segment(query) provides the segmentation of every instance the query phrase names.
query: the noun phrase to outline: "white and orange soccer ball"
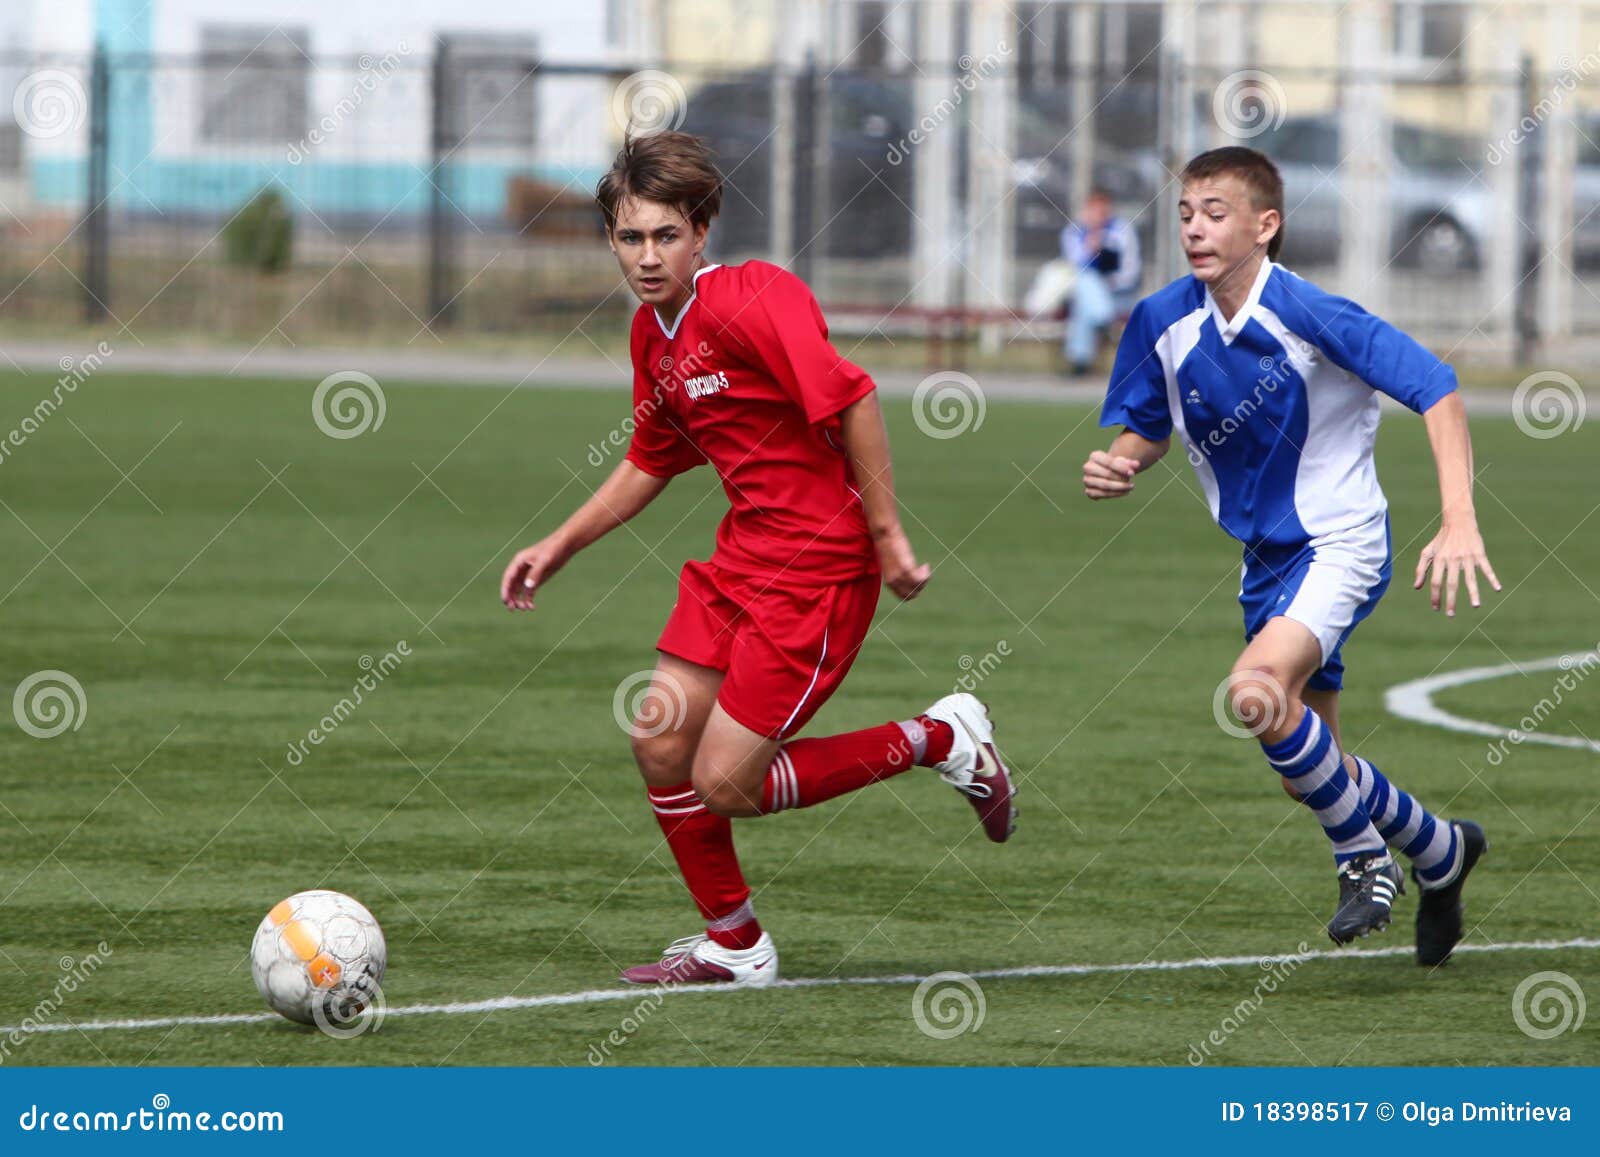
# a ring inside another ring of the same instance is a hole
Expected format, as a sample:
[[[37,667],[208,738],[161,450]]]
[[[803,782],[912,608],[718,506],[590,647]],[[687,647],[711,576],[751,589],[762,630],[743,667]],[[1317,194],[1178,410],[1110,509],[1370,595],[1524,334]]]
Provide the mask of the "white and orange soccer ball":
[[[273,907],[256,930],[251,952],[252,975],[258,990],[271,1008],[288,1019],[332,1031],[350,1026],[364,1009],[381,999],[380,983],[386,967],[386,943],[380,927],[369,910],[351,897],[331,890],[311,890],[294,894]]]

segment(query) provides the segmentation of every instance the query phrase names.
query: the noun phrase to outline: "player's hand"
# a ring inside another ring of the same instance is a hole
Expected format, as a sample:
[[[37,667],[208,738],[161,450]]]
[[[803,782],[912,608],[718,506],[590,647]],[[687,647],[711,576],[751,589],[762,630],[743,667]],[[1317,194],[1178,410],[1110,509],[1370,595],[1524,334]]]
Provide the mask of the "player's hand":
[[[903,530],[898,528],[875,535],[879,563],[883,581],[900,600],[911,600],[921,593],[931,577],[931,565],[918,563],[908,539]]]
[[[533,610],[536,590],[545,580],[554,575],[571,555],[562,543],[550,537],[520,551],[512,558],[503,575],[501,589],[502,602],[510,610]]]
[[[1134,486],[1134,477],[1140,467],[1138,461],[1129,457],[1114,456],[1105,451],[1094,451],[1083,466],[1083,482],[1085,495],[1093,500],[1122,497],[1131,492]]]
[[[1501,585],[1488,560],[1483,542],[1475,521],[1445,526],[1421,552],[1415,574],[1414,589],[1420,589],[1431,567],[1430,600],[1433,610],[1440,609],[1442,592],[1447,616],[1454,616],[1458,585],[1464,578],[1471,607],[1481,606],[1476,574],[1480,569],[1495,591],[1501,590]]]

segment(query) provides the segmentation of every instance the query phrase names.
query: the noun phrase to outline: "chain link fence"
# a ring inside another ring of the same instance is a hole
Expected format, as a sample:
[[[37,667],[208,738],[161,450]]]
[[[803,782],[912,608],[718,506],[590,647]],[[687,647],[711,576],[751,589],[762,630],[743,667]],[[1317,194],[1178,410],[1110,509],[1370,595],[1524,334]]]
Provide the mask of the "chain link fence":
[[[1176,172],[1193,152],[1224,143],[1250,144],[1276,157],[1287,182],[1286,264],[1412,329],[1437,346],[1510,359],[1571,336],[1600,333],[1600,100],[1600,27],[1586,55],[1576,15],[1565,56],[1534,53],[1515,22],[1497,18],[1415,28],[1392,20],[1395,5],[1022,5],[986,20],[956,4],[953,26],[932,28],[919,8],[904,53],[839,52],[750,68],[600,66],[546,61],[513,38],[454,37],[354,56],[311,56],[289,36],[250,45],[217,35],[196,55],[0,56],[14,115],[0,130],[0,319],[24,330],[103,322],[130,332],[301,344],[356,336],[431,343],[447,334],[529,336],[616,347],[618,323],[634,308],[606,247],[590,194],[624,134],[678,128],[710,139],[729,180],[709,250],[717,260],[776,259],[808,278],[842,332],[984,337],[993,349],[1058,340],[1059,319],[1025,316],[1021,304],[1039,268],[1059,254],[1059,234],[1091,187],[1106,190],[1142,239],[1145,292],[1184,272],[1176,234]]]

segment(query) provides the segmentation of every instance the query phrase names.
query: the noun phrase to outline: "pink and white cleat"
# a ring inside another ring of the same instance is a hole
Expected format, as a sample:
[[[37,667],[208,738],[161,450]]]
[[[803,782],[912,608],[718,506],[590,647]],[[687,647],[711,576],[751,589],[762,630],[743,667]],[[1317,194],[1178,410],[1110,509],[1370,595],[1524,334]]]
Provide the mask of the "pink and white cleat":
[[[948,723],[954,732],[954,741],[948,757],[935,766],[941,778],[965,795],[977,813],[986,835],[993,842],[1004,843],[1015,831],[1017,812],[1010,773],[993,742],[994,727],[983,704],[975,696],[963,692],[944,697],[927,709],[925,716]]]
[[[779,957],[769,933],[763,932],[755,945],[748,949],[738,950],[722,946],[702,933],[675,941],[663,953],[660,961],[627,969],[621,975],[621,980],[638,985],[717,984],[753,987],[767,986],[777,981],[779,972]]]

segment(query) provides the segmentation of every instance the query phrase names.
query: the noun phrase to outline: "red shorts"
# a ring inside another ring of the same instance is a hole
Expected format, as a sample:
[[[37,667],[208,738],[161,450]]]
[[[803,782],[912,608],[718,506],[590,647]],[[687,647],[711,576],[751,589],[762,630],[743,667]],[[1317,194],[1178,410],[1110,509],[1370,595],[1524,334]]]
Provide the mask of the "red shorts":
[[[678,598],[658,643],[659,651],[726,673],[717,700],[736,722],[773,740],[786,737],[801,729],[841,684],[870,628],[880,592],[880,577],[873,573],[845,583],[808,587],[780,586],[767,579],[720,569],[707,562],[690,561],[682,568]]]

